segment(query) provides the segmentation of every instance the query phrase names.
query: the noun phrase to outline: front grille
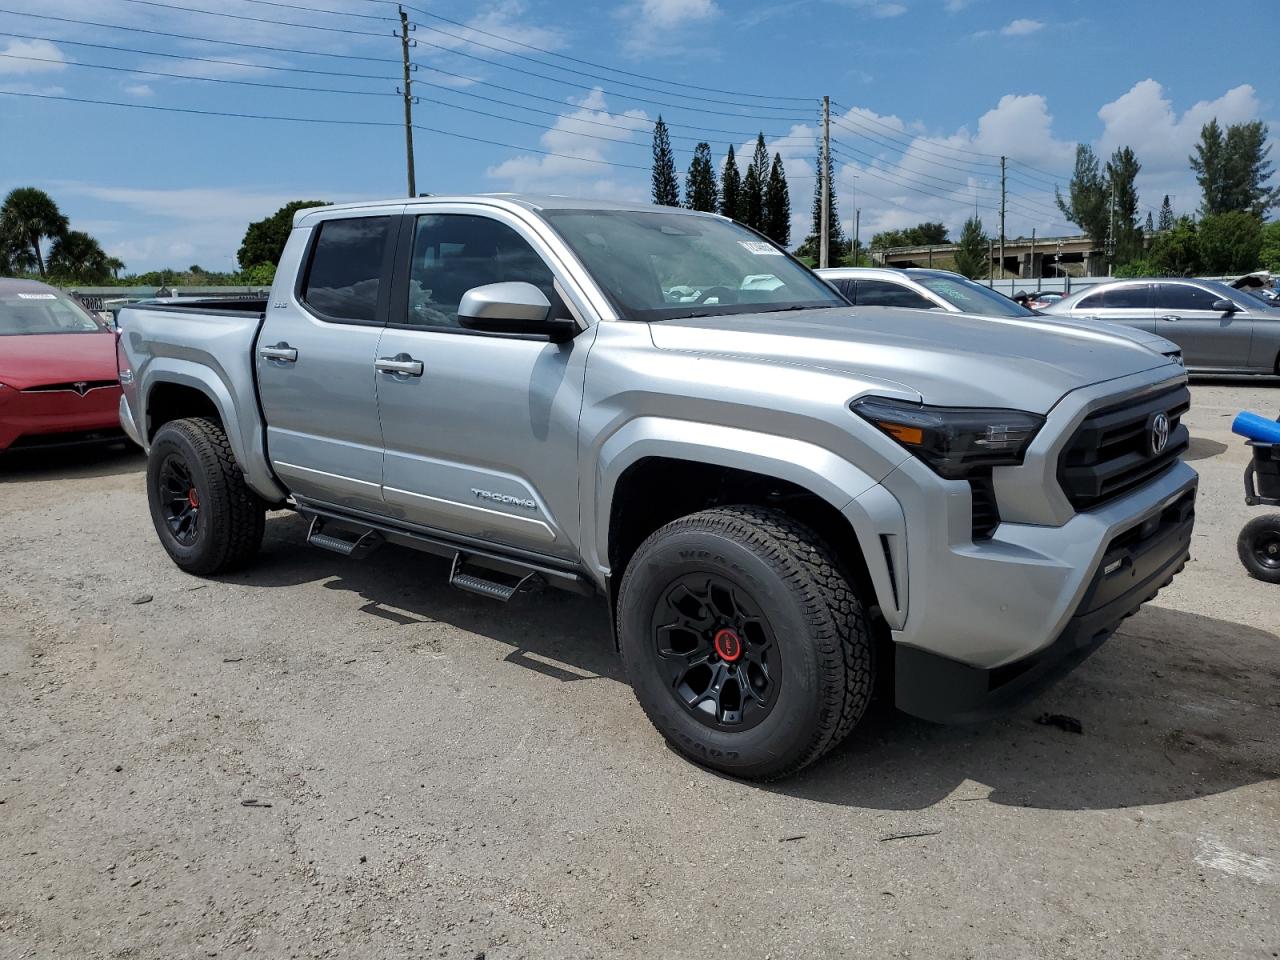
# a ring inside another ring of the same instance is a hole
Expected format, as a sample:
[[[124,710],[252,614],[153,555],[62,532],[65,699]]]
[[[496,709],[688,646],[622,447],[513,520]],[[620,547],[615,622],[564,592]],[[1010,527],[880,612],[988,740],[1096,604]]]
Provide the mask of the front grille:
[[[972,495],[972,536],[975,541],[990,539],[1001,521],[992,478],[989,472],[986,476],[972,476],[969,481]]]
[[[119,380],[97,380],[95,381],[80,381],[41,385],[27,388],[21,392],[25,393],[74,392],[82,395],[92,390],[118,386]]]
[[[1076,509],[1090,509],[1118,497],[1170,469],[1189,445],[1189,432],[1180,419],[1190,407],[1190,392],[1184,384],[1151,396],[1127,399],[1094,412],[1081,425],[1061,455],[1058,468],[1058,479],[1069,500]],[[1169,421],[1168,445],[1158,454],[1151,454],[1150,441],[1153,421],[1158,413],[1164,413]]]

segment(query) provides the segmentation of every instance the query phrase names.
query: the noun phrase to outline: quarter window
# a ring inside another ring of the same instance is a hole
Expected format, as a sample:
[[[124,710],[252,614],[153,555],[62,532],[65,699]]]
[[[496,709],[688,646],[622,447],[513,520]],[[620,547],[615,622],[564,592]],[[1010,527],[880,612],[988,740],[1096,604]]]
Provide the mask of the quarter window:
[[[1214,303],[1221,297],[1211,292],[1189,284],[1158,284],[1156,290],[1156,306],[1161,309],[1184,310],[1212,310]]]
[[[406,323],[417,326],[458,327],[458,309],[462,296],[472,288],[498,282],[523,281],[539,287],[554,306],[559,303],[552,272],[536,251],[512,228],[489,217],[455,214],[432,214],[417,217],[411,265]]]
[[[921,295],[900,284],[878,280],[858,280],[856,286],[856,306],[872,305],[926,309],[933,309],[936,305]]]
[[[301,299],[326,319],[371,322],[377,320],[377,306],[389,229],[389,217],[360,218],[325,220],[319,226]]]

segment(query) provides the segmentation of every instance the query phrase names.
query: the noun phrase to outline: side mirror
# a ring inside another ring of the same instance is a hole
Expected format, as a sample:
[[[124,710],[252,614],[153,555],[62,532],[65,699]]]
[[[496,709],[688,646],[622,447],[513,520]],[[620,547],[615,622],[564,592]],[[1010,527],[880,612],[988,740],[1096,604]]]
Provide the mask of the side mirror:
[[[572,338],[577,332],[576,323],[570,319],[552,318],[550,301],[539,288],[530,283],[513,281],[488,284],[470,289],[462,296],[458,310],[459,323],[463,328],[490,333],[513,335],[562,342]]]
[[[1239,309],[1233,301],[1224,298],[1216,301],[1212,304],[1211,309],[1218,312],[1231,313],[1238,312]]]

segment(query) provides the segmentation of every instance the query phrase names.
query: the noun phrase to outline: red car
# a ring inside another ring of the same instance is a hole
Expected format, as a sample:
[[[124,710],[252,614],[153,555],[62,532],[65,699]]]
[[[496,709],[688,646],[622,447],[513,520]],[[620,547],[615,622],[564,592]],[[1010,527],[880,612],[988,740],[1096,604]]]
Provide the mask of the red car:
[[[0,279],[0,451],[123,439],[118,417],[121,390],[117,375],[115,333],[72,298],[44,284],[27,280]]]

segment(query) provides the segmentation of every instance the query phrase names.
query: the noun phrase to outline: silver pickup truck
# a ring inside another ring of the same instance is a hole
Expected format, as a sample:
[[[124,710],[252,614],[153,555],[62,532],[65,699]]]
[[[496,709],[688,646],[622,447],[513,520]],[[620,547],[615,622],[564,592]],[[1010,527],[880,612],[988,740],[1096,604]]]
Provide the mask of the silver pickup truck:
[[[386,542],[448,557],[451,585],[504,601],[542,584],[608,597],[621,658],[640,704],[661,733],[688,758],[744,778],[784,777],[820,757],[854,728],[877,687],[907,712],[938,721],[972,721],[1018,700],[1080,661],[1180,570],[1188,555],[1198,477],[1179,457],[1188,445],[1186,373],[1177,363],[1102,328],[1051,328],[958,314],[856,307],[765,238],[718,216],[665,208],[494,196],[387,201],[299,212],[268,301],[127,307],[120,315],[121,423],[148,452],[147,491],[159,540],[181,569],[209,576],[250,562],[261,544],[265,510],[290,508],[309,520],[309,543],[355,559]]]

